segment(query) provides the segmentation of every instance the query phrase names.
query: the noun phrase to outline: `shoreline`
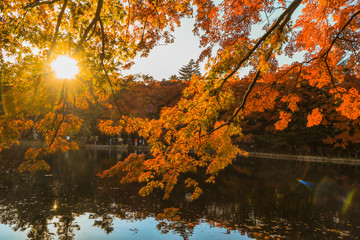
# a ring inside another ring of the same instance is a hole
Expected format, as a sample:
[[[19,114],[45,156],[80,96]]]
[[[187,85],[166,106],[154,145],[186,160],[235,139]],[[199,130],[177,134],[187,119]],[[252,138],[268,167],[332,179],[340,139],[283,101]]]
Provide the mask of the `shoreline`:
[[[248,157],[258,158],[273,159],[283,160],[300,161],[306,162],[329,163],[340,164],[355,165],[360,165],[360,159],[352,158],[325,157],[323,156],[302,155],[280,154],[268,153],[256,152],[248,152]],[[88,144],[84,145],[85,150],[86,149],[109,150],[118,150],[122,151],[133,150],[149,151],[151,147],[147,146],[139,146],[117,145],[103,145]]]
[[[85,149],[90,149],[107,150],[120,150],[124,151],[131,150],[138,150],[149,151],[150,149],[150,147],[146,146],[128,146],[127,144],[125,145],[100,145],[90,144],[87,144],[83,145]]]
[[[249,157],[259,158],[274,159],[284,160],[299,161],[307,162],[328,163],[343,164],[352,165],[360,165],[360,159],[350,158],[325,157],[306,155],[300,155],[280,154],[267,153],[255,152],[247,152],[249,153]]]

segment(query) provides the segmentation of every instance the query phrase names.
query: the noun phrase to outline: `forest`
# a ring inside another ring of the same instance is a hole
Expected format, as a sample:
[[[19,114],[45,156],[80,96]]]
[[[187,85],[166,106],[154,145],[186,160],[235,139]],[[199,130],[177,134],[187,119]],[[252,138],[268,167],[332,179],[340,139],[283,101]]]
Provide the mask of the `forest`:
[[[78,149],[81,136],[97,135],[112,136],[131,134],[146,140],[151,152],[151,158],[133,154],[98,176],[109,177],[122,172],[122,182],[143,182],[140,195],[147,195],[155,189],[162,189],[166,199],[181,178],[192,192],[191,199],[197,199],[202,193],[199,183],[188,174],[203,170],[207,175],[205,182],[212,183],[221,170],[230,165],[235,157],[246,157],[248,151],[255,151],[342,156],[358,158],[360,137],[360,55],[360,4],[359,0],[296,0],[290,1],[248,0],[177,0],[86,0],[4,0],[0,5],[0,62],[1,76],[0,149],[4,151],[35,136],[42,144],[27,150],[24,161],[18,167],[19,171],[49,170],[49,164],[43,159],[51,153]],[[172,32],[181,25],[182,18],[194,18],[193,33],[200,38],[201,55],[183,67],[181,76],[165,80],[154,79],[147,75],[124,75],[123,71],[132,67],[136,56],[147,57],[152,49],[161,44],[171,44],[174,40]],[[79,70],[74,79],[59,78],[50,66],[62,54],[76,60]],[[303,53],[303,59],[295,59],[287,64],[279,64],[279,56],[293,57],[297,53]],[[200,73],[195,66],[200,62],[207,63],[204,72]],[[185,74],[189,65],[196,69],[189,75]],[[244,77],[240,73],[243,68],[251,69]],[[254,25],[263,29],[255,34]]]

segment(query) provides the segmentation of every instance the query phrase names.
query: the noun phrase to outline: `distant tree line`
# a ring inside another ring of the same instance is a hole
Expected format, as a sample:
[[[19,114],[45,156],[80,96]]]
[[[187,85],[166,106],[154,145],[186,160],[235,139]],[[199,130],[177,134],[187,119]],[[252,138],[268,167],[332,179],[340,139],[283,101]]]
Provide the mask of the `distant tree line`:
[[[311,107],[328,104],[326,98],[320,98],[324,93],[302,81],[302,91],[296,93],[303,99],[295,104],[299,109],[285,129],[279,129],[279,109],[285,110],[294,107],[285,102],[278,102],[276,108],[263,109],[267,99],[259,99],[258,109],[253,109],[253,113],[246,116],[241,124],[244,135],[232,138],[236,144],[248,151],[253,151],[308,155],[313,154],[325,156],[354,157],[360,157],[360,148],[354,139],[360,131],[356,129],[357,120],[342,123],[342,118],[336,109],[329,110],[328,119],[323,119],[323,123],[312,127],[307,127],[307,113],[311,112]],[[117,104],[123,114],[136,117],[151,119],[158,119],[163,108],[174,106],[180,99],[184,90],[188,84],[187,77],[200,73],[198,65],[191,59],[188,64],[184,65],[179,71],[180,78],[173,75],[167,80],[158,81],[149,75],[140,75],[128,76],[132,84],[115,93]],[[83,111],[84,122],[80,134],[101,134],[98,129],[97,122],[102,119],[116,120],[119,116],[104,102],[98,102],[88,109]],[[246,81],[242,83],[234,84],[230,88],[240,96],[245,91]],[[285,87],[279,84],[279,88]]]

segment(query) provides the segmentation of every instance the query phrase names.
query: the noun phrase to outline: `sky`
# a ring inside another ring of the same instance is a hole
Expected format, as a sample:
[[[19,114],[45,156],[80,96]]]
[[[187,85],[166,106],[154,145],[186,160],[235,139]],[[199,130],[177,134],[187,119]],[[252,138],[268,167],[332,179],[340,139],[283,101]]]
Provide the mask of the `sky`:
[[[142,74],[148,74],[152,76],[157,80],[167,79],[174,74],[179,75],[178,72],[180,68],[188,63],[192,59],[197,60],[202,50],[199,46],[200,46],[199,38],[192,33],[195,21],[194,19],[186,18],[181,21],[181,27],[177,28],[173,34],[175,38],[175,42],[171,44],[157,46],[151,50],[149,56],[145,58],[137,57],[135,59],[135,65],[130,70],[123,72],[124,75],[141,73]],[[304,53],[296,53],[292,59],[285,56],[277,56],[280,65],[289,64],[295,61],[302,61]],[[264,31],[261,26],[253,26],[252,33],[252,37],[257,38],[266,32]],[[245,69],[239,70],[240,76],[248,74],[249,68]],[[204,74],[204,68],[205,62],[200,63],[201,73]],[[300,14],[300,10],[295,14],[296,15]]]
[[[157,46],[151,50],[149,56],[146,58],[137,57],[135,60],[135,65],[128,71],[124,72],[125,75],[130,74],[138,74],[136,73],[148,74],[152,76],[157,80],[167,79],[174,74],[178,75],[178,72],[180,68],[188,63],[192,59],[197,60],[201,52],[200,43],[199,38],[192,33],[194,23],[194,19],[187,19],[189,18],[181,20],[181,27],[176,29],[173,34],[175,38],[175,42],[171,44]],[[201,71],[203,74],[204,63],[200,63]]]

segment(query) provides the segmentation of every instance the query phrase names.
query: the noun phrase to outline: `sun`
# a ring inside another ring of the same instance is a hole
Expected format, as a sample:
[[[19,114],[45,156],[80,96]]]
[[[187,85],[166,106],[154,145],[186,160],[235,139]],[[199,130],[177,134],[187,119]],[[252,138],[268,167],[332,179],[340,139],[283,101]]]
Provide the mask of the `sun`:
[[[75,77],[75,76],[79,71],[76,60],[71,58],[67,56],[60,56],[50,64],[55,73],[58,78],[65,79],[71,79]]]

